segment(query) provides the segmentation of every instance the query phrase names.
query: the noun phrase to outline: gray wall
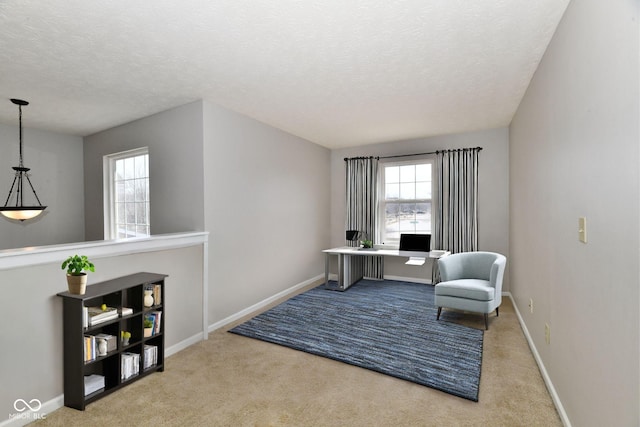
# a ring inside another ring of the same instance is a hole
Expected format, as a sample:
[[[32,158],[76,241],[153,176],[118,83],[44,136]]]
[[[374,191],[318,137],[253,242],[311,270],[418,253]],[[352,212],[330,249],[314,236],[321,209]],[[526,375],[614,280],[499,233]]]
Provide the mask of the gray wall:
[[[37,219],[21,222],[11,221],[0,215],[0,249],[17,248],[77,242],[84,240],[83,151],[82,138],[38,130],[24,127],[23,132],[23,154],[24,166],[31,168],[30,177],[40,200],[47,208]],[[3,148],[0,154],[0,206],[4,205],[15,173],[11,168],[19,164],[19,126],[0,125],[0,140]],[[36,201],[25,182],[25,204],[32,204]]]
[[[478,146],[483,147],[479,159],[479,248],[483,250],[499,252],[509,257],[508,223],[509,219],[508,196],[509,192],[508,179],[509,175],[508,128],[498,129],[393,142],[369,145],[331,151],[331,246],[344,246],[345,214],[345,171],[344,158],[358,156],[383,156],[422,153],[443,149],[465,148]],[[426,263],[421,267],[404,265],[405,259],[394,259],[386,258],[385,263],[385,275],[431,280],[431,263]],[[509,290],[508,279],[504,287],[505,291]]]
[[[138,120],[86,137],[84,147],[85,177],[85,201],[86,225],[85,240],[102,240],[104,235],[103,192],[103,156],[140,147],[149,147],[150,177],[151,234],[162,234],[176,232],[204,230],[203,205],[202,124],[202,101],[197,101]]]
[[[206,230],[210,232],[209,242],[210,260],[209,322],[213,323],[322,273],[325,268],[321,251],[329,245],[330,167],[330,150],[205,101],[204,110],[205,216]]]
[[[510,127],[510,183],[511,291],[569,419],[574,426],[639,426],[639,359],[639,184],[639,59],[638,1],[605,2],[592,0],[571,2],[537,71]],[[578,242],[578,219],[587,216],[588,244]],[[551,344],[545,344],[544,323],[550,324]],[[529,297],[534,300],[534,314],[529,313]]]
[[[329,243],[329,150],[208,102],[198,101],[114,128],[85,138],[85,200],[87,218],[86,235],[88,240],[103,238],[102,157],[107,154],[147,146],[150,154],[151,218],[152,234],[206,230],[210,232],[209,247],[209,322],[213,323],[322,273],[324,264],[321,252]]]

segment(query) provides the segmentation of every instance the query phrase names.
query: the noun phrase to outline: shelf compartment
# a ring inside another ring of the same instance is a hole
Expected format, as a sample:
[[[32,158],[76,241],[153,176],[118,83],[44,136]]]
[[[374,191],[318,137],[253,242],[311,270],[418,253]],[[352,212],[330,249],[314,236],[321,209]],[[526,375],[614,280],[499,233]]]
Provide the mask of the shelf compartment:
[[[122,302],[122,306],[125,307],[131,308],[134,310],[134,314],[137,314],[143,311],[143,285],[142,284],[135,286],[131,287],[123,291]]]
[[[102,392],[112,389],[118,386],[119,382],[115,379],[118,371],[119,358],[116,353],[110,356],[101,358],[103,359],[93,361],[93,363],[84,366],[84,377],[94,374],[102,375],[105,379],[105,387]],[[98,392],[92,393],[90,395],[98,394]]]
[[[128,382],[139,375],[142,370],[142,345],[138,344],[125,351],[122,352],[119,359],[120,361],[120,375],[119,377],[121,382]]]
[[[121,319],[120,326],[120,332],[128,332],[132,335],[129,339],[129,346],[124,346],[123,344],[123,349],[128,348],[137,343],[141,342],[143,338],[143,332],[142,327],[143,325],[141,312],[137,314],[132,316],[125,319]]]

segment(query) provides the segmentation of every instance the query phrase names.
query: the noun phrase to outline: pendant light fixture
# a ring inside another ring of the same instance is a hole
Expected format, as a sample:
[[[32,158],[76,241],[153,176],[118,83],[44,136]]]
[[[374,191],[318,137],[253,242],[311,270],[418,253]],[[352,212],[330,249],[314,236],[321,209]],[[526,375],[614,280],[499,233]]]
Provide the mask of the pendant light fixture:
[[[0,213],[8,218],[22,221],[36,217],[42,213],[46,207],[42,205],[38,197],[27,173],[31,169],[24,167],[23,162],[22,127],[22,107],[30,104],[26,101],[17,99],[11,99],[11,102],[19,106],[19,166],[11,168],[15,171],[14,179],[3,207],[0,207]],[[38,205],[24,206],[24,196],[23,185],[25,180],[29,185]]]

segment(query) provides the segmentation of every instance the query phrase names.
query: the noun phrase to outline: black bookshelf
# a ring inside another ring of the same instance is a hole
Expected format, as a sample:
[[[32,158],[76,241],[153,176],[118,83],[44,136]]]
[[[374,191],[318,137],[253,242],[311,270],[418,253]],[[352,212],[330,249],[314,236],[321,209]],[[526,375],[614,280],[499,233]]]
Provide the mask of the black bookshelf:
[[[137,273],[87,286],[85,294],[79,295],[63,292],[56,294],[63,298],[64,372],[64,404],[69,407],[84,411],[86,405],[150,374],[164,370],[165,316],[165,279],[168,275],[152,273]],[[116,318],[91,326],[83,326],[83,307],[99,307],[103,304],[120,309],[126,306],[134,311],[130,314],[120,315]],[[101,333],[115,336],[117,347],[103,356],[97,356],[91,360],[85,360],[86,345],[85,336],[90,335],[94,336]],[[92,374],[104,375],[105,387],[85,396],[85,377]],[[123,379],[123,360],[127,353],[139,354],[137,373]],[[152,336],[144,337],[144,319],[152,313],[160,312],[159,326]],[[154,289],[157,296],[158,288],[161,297],[159,302],[154,299],[154,306],[144,307],[144,289]],[[145,368],[145,345],[156,346],[155,364]],[[131,333],[128,345],[124,345],[121,334],[124,330]]]

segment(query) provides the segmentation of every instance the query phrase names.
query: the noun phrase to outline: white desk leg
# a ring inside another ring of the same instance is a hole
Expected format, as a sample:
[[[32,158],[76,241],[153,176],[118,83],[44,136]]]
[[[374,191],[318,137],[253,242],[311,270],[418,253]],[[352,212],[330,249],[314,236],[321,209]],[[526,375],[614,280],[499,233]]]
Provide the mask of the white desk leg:
[[[337,290],[339,291],[344,290],[344,283],[345,279],[344,270],[344,254],[333,254],[325,253],[325,289],[333,290]],[[336,255],[338,259],[338,265],[337,284],[330,284],[329,275],[330,259],[330,255]]]
[[[329,285],[329,273],[330,255],[329,253],[325,253],[325,287],[328,287]]]
[[[360,256],[342,254],[342,253],[333,254],[325,253],[325,289],[343,291],[345,290],[358,281],[362,279],[363,263],[364,257]],[[337,285],[330,284],[329,277],[329,270],[330,260],[329,255],[336,255],[338,259]]]
[[[343,254],[338,254],[338,289],[343,290],[344,290],[345,286],[344,265],[344,259],[345,255]]]

